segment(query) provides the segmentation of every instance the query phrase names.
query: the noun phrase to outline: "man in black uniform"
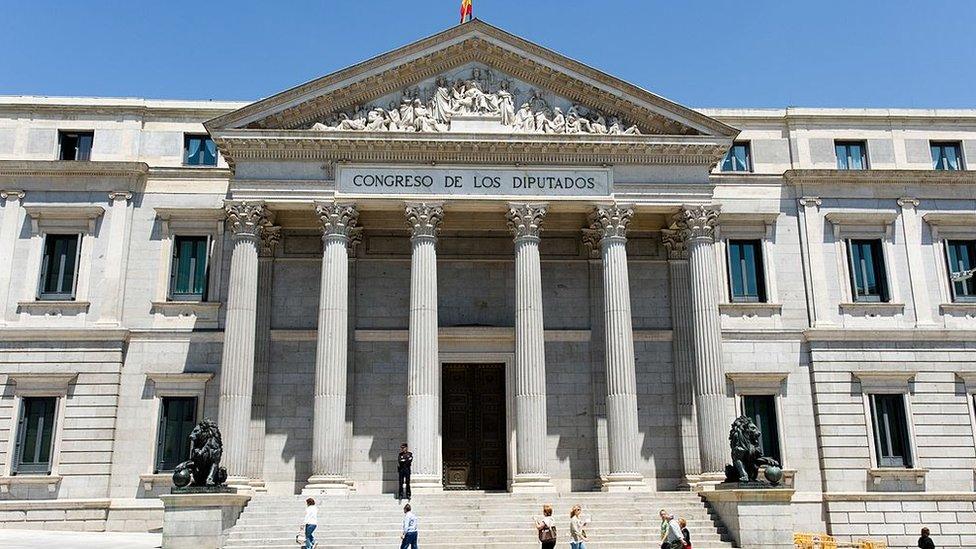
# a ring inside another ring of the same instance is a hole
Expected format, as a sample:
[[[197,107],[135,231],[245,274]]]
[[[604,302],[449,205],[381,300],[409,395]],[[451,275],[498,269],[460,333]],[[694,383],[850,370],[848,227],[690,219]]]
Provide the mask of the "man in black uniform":
[[[400,448],[400,452],[398,456],[398,499],[404,499],[404,493],[407,500],[411,498],[410,478],[413,455],[408,449],[407,443],[403,443]]]

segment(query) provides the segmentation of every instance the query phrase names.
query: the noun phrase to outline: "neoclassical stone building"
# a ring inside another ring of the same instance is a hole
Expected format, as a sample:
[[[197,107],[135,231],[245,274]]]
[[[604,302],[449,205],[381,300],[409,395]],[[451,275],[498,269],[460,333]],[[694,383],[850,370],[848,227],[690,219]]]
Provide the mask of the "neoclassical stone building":
[[[141,529],[159,526],[159,500],[194,421],[210,416],[220,423],[231,485],[274,494],[393,492],[399,443],[414,449],[414,490],[643,491],[706,489],[723,475],[731,420],[748,414],[762,427],[764,451],[784,462],[798,530],[885,536],[893,546],[912,546],[917,528],[927,524],[947,546],[976,546],[976,415],[976,264],[976,110],[774,109],[692,110],[476,20],[254,103],[24,97],[0,99],[0,521],[67,521],[90,528]]]

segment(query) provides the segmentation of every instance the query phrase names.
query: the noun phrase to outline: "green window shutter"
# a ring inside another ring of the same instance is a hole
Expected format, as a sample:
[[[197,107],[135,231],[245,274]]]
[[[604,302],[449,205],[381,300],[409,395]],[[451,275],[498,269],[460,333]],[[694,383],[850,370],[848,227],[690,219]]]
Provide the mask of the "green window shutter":
[[[16,442],[12,459],[12,471],[15,475],[19,470],[22,459],[26,435],[26,402],[22,399],[18,420],[16,435]]]
[[[173,265],[171,273],[171,299],[178,300],[206,300],[208,251],[209,236],[176,236],[174,240],[174,246]]]

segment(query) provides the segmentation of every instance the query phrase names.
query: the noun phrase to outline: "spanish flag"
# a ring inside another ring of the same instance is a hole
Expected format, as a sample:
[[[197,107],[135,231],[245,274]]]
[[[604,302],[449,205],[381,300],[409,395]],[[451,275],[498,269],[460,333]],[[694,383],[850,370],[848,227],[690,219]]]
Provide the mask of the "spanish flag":
[[[460,14],[461,18],[460,22],[463,23],[470,21],[472,18],[472,0],[462,0],[461,5]]]

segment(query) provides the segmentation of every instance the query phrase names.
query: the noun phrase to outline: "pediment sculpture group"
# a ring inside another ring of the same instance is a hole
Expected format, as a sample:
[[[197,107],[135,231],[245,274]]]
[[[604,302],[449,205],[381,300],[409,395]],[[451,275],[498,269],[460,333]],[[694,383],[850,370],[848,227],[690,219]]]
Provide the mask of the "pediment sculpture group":
[[[416,88],[403,91],[399,105],[393,100],[385,108],[375,105],[367,107],[359,105],[350,112],[339,112],[323,122],[316,122],[310,129],[316,131],[374,131],[449,132],[451,119],[456,116],[478,116],[497,119],[517,133],[635,135],[641,133],[636,125],[626,126],[617,116],[608,116],[580,105],[571,105],[565,112],[559,107],[552,107],[536,92],[516,110],[514,98],[522,92],[512,93],[510,80],[498,81],[495,92],[486,91],[486,84],[476,78],[456,80],[452,83],[444,77],[439,77],[431,93],[423,94]],[[428,95],[429,99],[423,100],[420,95]]]

